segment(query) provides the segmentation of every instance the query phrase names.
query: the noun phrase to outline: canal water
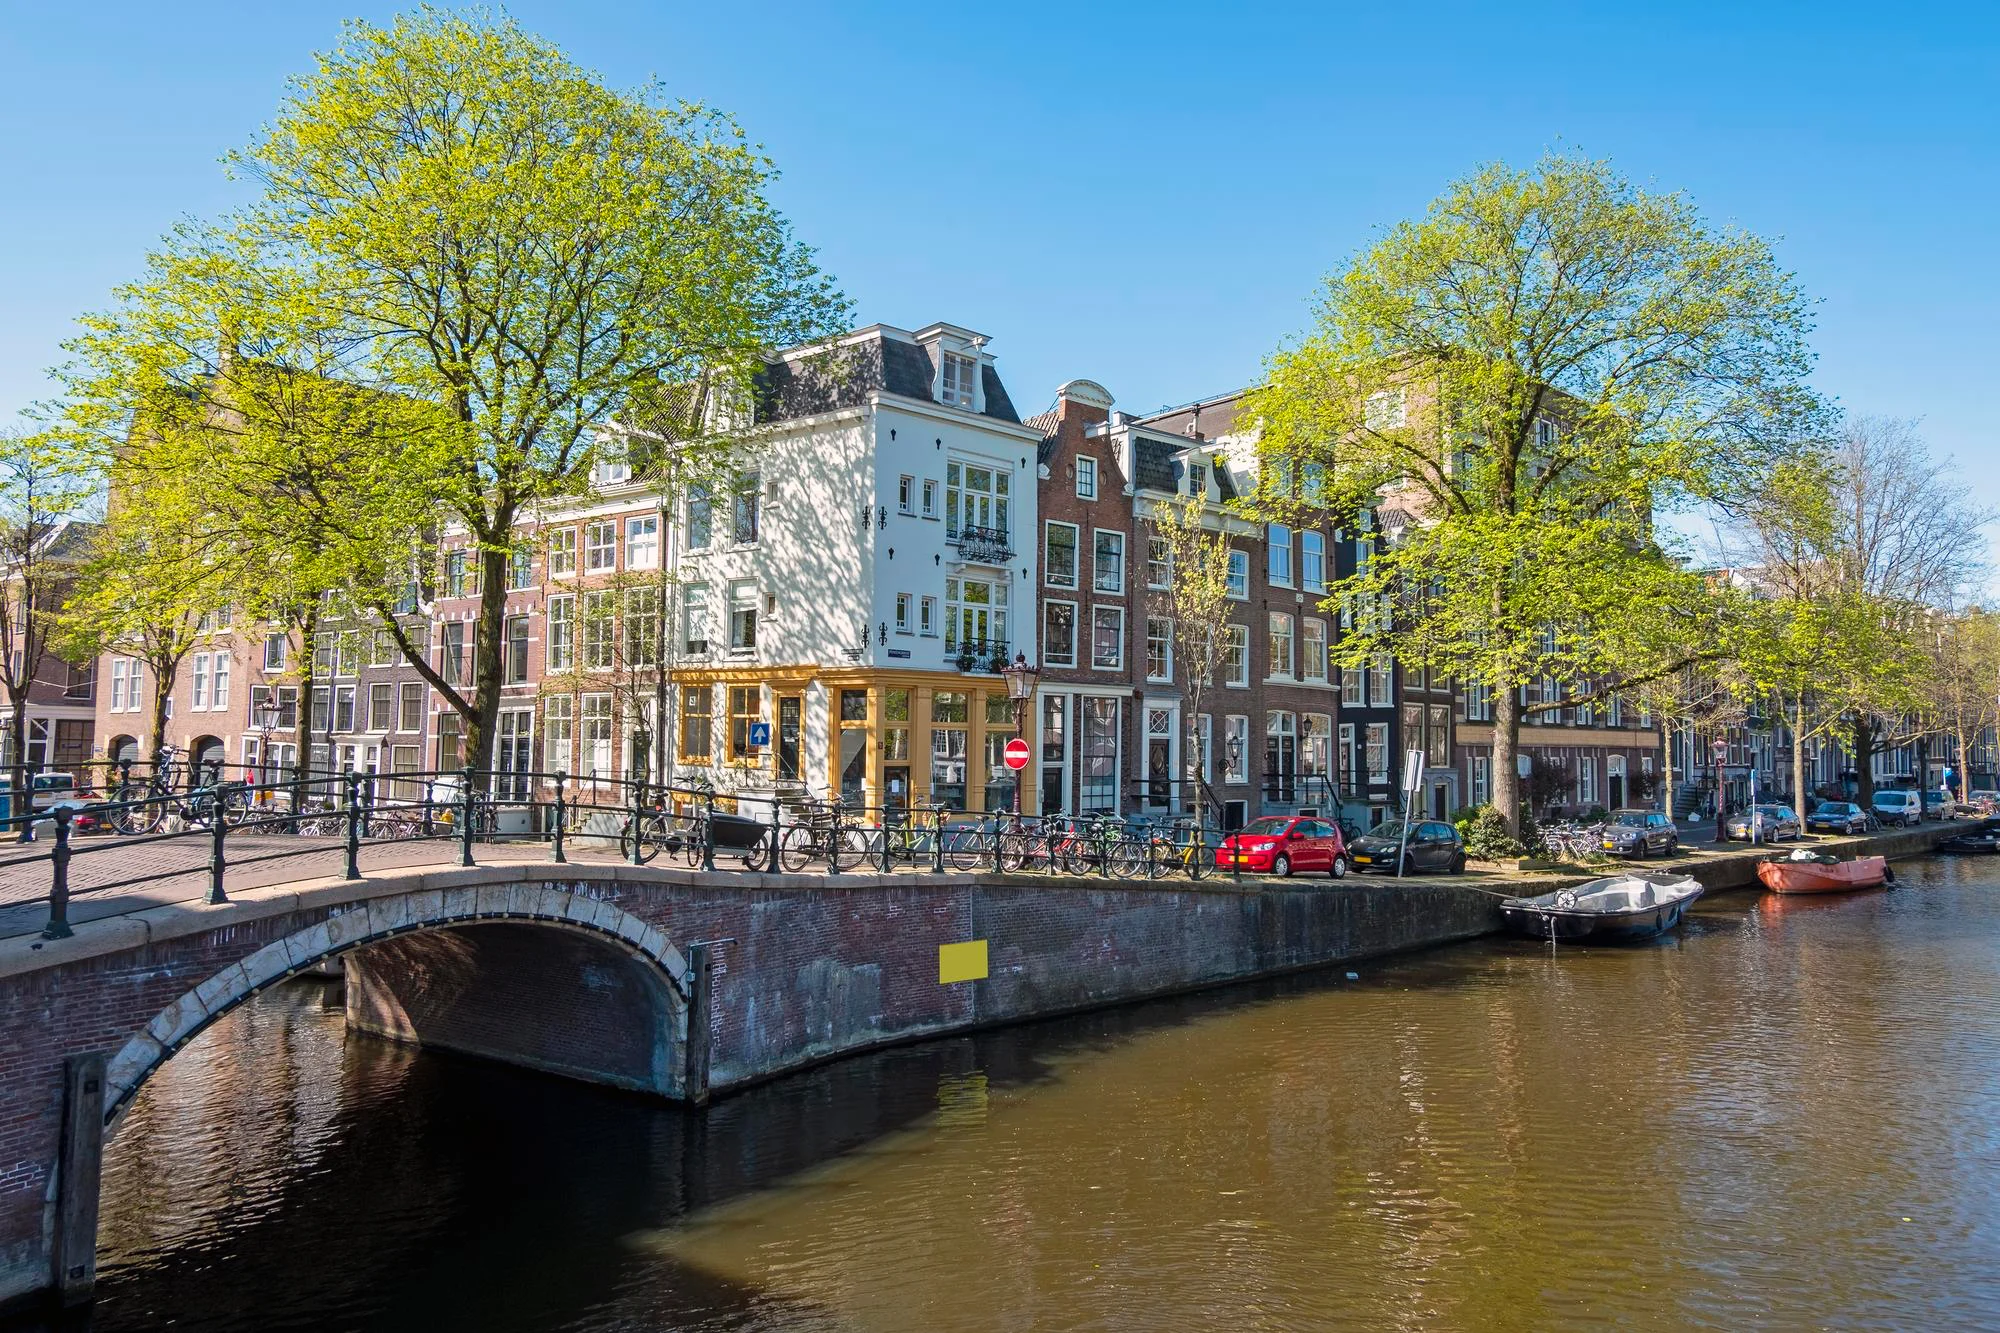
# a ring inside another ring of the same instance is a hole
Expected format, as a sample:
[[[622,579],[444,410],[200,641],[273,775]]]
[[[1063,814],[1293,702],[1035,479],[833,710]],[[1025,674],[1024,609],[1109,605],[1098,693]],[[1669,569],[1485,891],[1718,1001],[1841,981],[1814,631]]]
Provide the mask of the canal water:
[[[564,1082],[343,1036],[335,995],[297,984],[243,1008],[171,1062],[141,1095],[107,1162],[99,1330],[1221,1329],[1996,1328],[2000,1309],[2000,867],[1944,860],[1907,867],[1896,890],[1821,901],[1735,895],[1705,904],[1679,937],[1636,949],[1565,949],[1495,940],[1320,975],[881,1053],[752,1090],[697,1116]]]

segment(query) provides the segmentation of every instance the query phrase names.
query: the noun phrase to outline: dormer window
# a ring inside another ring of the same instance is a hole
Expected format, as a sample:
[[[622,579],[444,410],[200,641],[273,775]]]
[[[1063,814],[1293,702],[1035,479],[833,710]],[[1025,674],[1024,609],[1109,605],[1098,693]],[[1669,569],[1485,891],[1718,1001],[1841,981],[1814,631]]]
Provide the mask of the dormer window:
[[[978,367],[974,358],[946,352],[943,356],[940,398],[944,404],[971,408],[974,404],[974,389]]]
[[[1205,465],[1198,463],[1192,463],[1189,467],[1189,495],[1198,498],[1207,498],[1207,469]]]

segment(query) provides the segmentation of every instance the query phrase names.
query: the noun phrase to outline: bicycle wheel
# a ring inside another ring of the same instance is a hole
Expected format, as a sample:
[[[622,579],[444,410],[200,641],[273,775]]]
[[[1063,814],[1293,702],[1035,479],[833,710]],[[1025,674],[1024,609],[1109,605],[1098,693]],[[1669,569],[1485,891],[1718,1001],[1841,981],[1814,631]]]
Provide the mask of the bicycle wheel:
[[[253,816],[248,791],[240,786],[231,786],[217,793],[222,817],[230,828],[240,827]]]
[[[153,793],[148,789],[134,784],[119,788],[113,799],[120,808],[112,817],[113,824],[121,833],[134,834],[151,833],[158,829],[163,821],[165,812],[163,803],[152,799]]]
[[[1006,832],[999,834],[998,858],[999,868],[1005,873],[1017,873],[1025,868],[1028,856],[1029,835],[1019,832]]]
[[[780,863],[786,871],[796,872],[804,870],[812,859],[822,854],[821,839],[814,831],[804,826],[795,825],[785,831],[781,849]]]
[[[972,826],[965,826],[946,831],[946,858],[949,865],[958,870],[972,870],[992,865],[992,845],[982,830]]]
[[[1121,837],[1109,849],[1112,875],[1122,878],[1143,878],[1146,869],[1147,845],[1133,838]]]
[[[709,825],[705,818],[694,816],[687,820],[681,832],[681,856],[686,866],[691,869],[699,869],[703,864],[704,848],[709,836]]]
[[[653,848],[643,832],[644,820],[636,822],[628,818],[621,828],[619,840],[620,859],[625,862],[643,864],[652,859]]]

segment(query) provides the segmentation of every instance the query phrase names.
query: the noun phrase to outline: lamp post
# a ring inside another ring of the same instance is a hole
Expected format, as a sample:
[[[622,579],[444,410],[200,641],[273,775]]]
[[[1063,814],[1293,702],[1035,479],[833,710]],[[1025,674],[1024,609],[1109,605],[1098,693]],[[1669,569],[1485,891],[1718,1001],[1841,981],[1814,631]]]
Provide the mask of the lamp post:
[[[266,698],[253,709],[253,723],[259,734],[259,781],[257,785],[263,789],[260,793],[259,804],[267,804],[270,799],[270,787],[272,783],[272,767],[270,753],[271,739],[278,722],[278,710],[274,700],[267,691]]]
[[[1024,730],[1026,709],[1031,698],[1039,675],[1039,668],[1028,663],[1024,653],[1017,653],[1013,662],[1003,670],[1012,709],[1017,738],[1025,742]],[[1018,771],[1015,776],[1015,813],[1018,819],[1021,812],[1022,775]]]

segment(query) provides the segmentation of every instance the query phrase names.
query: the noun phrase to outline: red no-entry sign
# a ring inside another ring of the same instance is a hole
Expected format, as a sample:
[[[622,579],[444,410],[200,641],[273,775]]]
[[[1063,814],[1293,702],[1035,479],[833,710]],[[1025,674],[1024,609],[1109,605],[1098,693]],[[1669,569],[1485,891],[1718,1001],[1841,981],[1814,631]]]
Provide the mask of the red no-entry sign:
[[[1030,753],[1028,744],[1023,738],[1017,737],[1008,741],[1004,750],[1004,761],[1010,769],[1018,771],[1025,768],[1029,762]]]

